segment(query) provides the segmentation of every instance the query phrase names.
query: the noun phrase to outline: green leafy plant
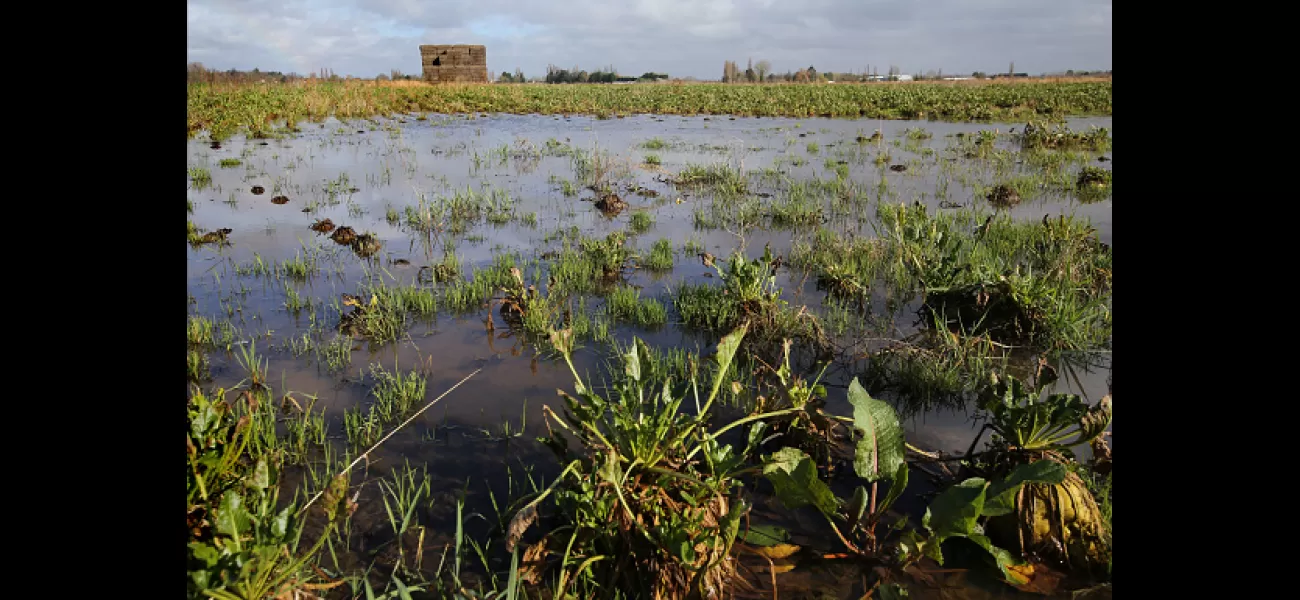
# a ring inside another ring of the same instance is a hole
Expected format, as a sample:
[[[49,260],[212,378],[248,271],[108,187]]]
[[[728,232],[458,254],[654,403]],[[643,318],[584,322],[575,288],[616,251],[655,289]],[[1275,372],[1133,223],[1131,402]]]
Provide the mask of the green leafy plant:
[[[908,474],[902,430],[896,414],[891,406],[870,396],[855,378],[850,384],[848,398],[854,408],[853,427],[859,436],[855,445],[854,469],[857,475],[870,484],[870,491],[864,486],[858,486],[852,498],[846,502],[836,497],[827,485],[818,478],[816,466],[808,455],[797,448],[787,447],[766,457],[762,469],[763,475],[773,484],[778,498],[790,509],[811,505],[824,516],[839,539],[849,551],[863,555],[874,555],[879,547],[875,526],[888,508],[900,497],[907,484]],[[880,498],[879,485],[881,481],[891,482],[884,499]]]
[[[247,452],[251,419],[246,415],[236,418],[230,405],[224,399],[224,390],[218,390],[213,401],[196,389],[189,399],[187,449],[189,464],[187,486],[188,505],[187,588],[191,596],[203,596],[225,600],[258,600],[309,587],[314,576],[306,567],[322,547],[328,535],[324,535],[306,552],[298,553],[304,520],[296,516],[297,502],[291,501],[280,507],[278,467],[274,454],[253,459]],[[243,396],[254,403],[252,393]]]
[[[1009,552],[995,545],[985,533],[983,524],[988,518],[1009,514],[1015,510],[1015,499],[1025,485],[1031,483],[1058,484],[1066,477],[1065,466],[1055,463],[1043,462],[1018,467],[1005,479],[993,483],[982,478],[969,478],[939,494],[926,510],[922,520],[922,529],[906,529],[899,540],[897,560],[903,565],[911,564],[924,556],[944,565],[943,544],[950,539],[964,538],[985,551],[1008,583],[1021,586],[1029,581],[1023,563]]]
[[[510,526],[508,547],[511,551],[529,525],[538,518],[537,507],[552,494],[560,523],[524,552],[525,580],[536,581],[546,567],[548,557],[561,557],[556,593],[562,597],[568,585],[580,578],[601,586],[607,595],[615,590],[631,595],[677,598],[696,593],[712,596],[728,586],[735,566],[728,558],[748,504],[736,493],[745,458],[756,446],[768,415],[753,415],[711,431],[705,425],[746,330],[744,325],[720,341],[711,385],[702,395],[698,372],[693,368],[686,382],[676,385],[656,369],[643,342],[637,338],[622,357],[622,368],[604,396],[579,378],[571,360],[572,334],[566,330],[552,332],[552,345],[561,352],[574,375],[576,396],[560,391],[566,407],[562,417],[545,408],[548,426],[558,427],[544,441],[567,466],[553,484],[517,512]],[[740,450],[716,441],[723,432],[749,423],[746,448]],[[686,400],[693,400],[698,410],[692,415],[681,410]],[[570,449],[570,438],[579,444],[578,450]]]

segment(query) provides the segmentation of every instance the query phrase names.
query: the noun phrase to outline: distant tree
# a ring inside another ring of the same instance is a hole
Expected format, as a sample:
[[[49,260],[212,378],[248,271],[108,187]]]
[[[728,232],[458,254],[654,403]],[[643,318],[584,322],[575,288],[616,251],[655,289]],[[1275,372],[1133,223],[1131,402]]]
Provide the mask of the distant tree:
[[[381,73],[375,77],[375,81],[387,81],[389,80],[389,76],[387,74]]]
[[[754,66],[758,80],[763,81],[768,73],[771,71],[771,63],[767,60],[760,60]]]
[[[740,76],[739,71],[734,61],[724,61],[724,71],[722,81],[725,83],[733,83],[739,81]]]
[[[1014,77],[1015,69],[1014,65],[1014,61],[1011,61],[1009,68],[1008,75],[1010,77]]]
[[[509,72],[503,71],[498,79],[498,83],[513,83],[513,76]]]

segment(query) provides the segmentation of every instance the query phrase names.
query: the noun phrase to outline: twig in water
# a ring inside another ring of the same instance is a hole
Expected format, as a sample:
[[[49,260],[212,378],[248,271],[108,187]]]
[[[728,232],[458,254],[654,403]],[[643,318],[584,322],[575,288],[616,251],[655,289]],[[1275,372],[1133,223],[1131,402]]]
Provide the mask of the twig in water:
[[[393,435],[422,414],[448,394],[482,370],[482,366],[468,375],[422,408],[378,441],[355,459],[343,470],[334,476],[336,478],[351,471],[353,467],[363,459],[368,459],[369,454]],[[325,492],[323,488],[305,504],[297,513],[301,514]]]

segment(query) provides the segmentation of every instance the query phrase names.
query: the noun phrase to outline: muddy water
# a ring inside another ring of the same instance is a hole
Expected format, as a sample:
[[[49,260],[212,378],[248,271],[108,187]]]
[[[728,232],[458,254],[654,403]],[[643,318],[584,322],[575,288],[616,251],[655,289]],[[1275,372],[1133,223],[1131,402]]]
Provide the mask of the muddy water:
[[[541,405],[557,403],[555,388],[573,388],[567,367],[541,355],[527,341],[503,336],[499,316],[495,334],[485,329],[486,308],[475,315],[413,319],[407,338],[377,348],[357,341],[346,369],[331,374],[308,353],[296,358],[285,345],[313,329],[309,310],[294,313],[285,308],[287,286],[316,305],[317,328],[331,329],[338,318],[326,309],[368,273],[386,272],[391,284],[414,282],[419,267],[439,260],[445,241],[387,223],[385,213],[470,187],[505,189],[516,201],[515,214],[536,213],[537,226],[480,224],[454,245],[464,273],[505,252],[530,260],[556,244],[543,241],[547,233],[575,226],[588,236],[625,229],[633,213],[646,211],[655,217],[652,229],[628,242],[645,251],[662,236],[679,249],[688,238],[700,241],[712,254],[725,255],[737,246],[737,237],[723,230],[697,230],[692,214],[710,201],[704,194],[677,190],[658,179],[691,164],[728,163],[752,171],[777,167],[790,178],[834,177],[825,162],[844,160],[854,181],[874,194],[882,177],[889,182],[886,200],[923,203],[938,211],[942,202],[979,203],[970,184],[990,181],[990,169],[968,165],[949,170],[939,164],[956,135],[1023,124],[957,124],[934,122],[655,116],[608,119],[499,115],[388,119],[347,123],[303,124],[303,133],[291,140],[225,140],[217,150],[197,139],[187,142],[187,166],[207,168],[213,181],[201,189],[187,179],[192,222],[205,229],[232,228],[229,247],[186,248],[189,314],[234,322],[240,328],[235,344],[253,344],[269,361],[271,386],[277,391],[313,395],[330,419],[330,437],[342,447],[341,412],[369,400],[368,364],[427,369],[430,400],[475,369],[483,370],[389,442],[374,458],[372,476],[406,460],[428,464],[437,477],[435,489],[463,488],[466,477],[482,483],[504,473],[506,464],[532,464],[541,475],[554,475],[549,459],[531,440],[543,432]],[[552,177],[576,180],[569,156],[522,157],[519,148],[545,149],[548,140],[585,150],[607,150],[625,164],[631,182],[659,193],[656,199],[626,193],[630,208],[610,220],[593,207],[589,190],[567,198]],[[907,419],[907,439],[919,446],[951,452],[964,451],[978,427],[966,410],[937,409]],[[1086,204],[1047,193],[1012,210],[1016,218],[1039,219],[1044,215],[1071,214],[1091,220],[1103,242],[1111,243],[1112,200]],[[376,234],[384,246],[369,262],[307,228],[318,217]],[[636,272],[628,281],[669,304],[669,284],[710,281],[698,259],[678,251],[675,270],[665,277]],[[316,251],[323,272],[302,282],[237,272],[259,258],[268,265]],[[613,337],[625,341],[638,334],[655,346],[709,349],[707,340],[669,327],[653,332],[617,327]],[[1062,375],[1055,387],[1096,400],[1108,392],[1108,368]],[[779,279],[788,300],[818,311],[822,295],[802,273],[784,269]],[[758,257],[768,243],[776,254],[788,254],[793,235],[787,230],[754,230],[746,236],[745,254]],[[232,353],[209,352],[215,384],[230,386],[245,376]],[[906,172],[890,171],[854,140],[880,129],[893,164],[908,164]],[[579,371],[597,375],[607,350],[589,342],[576,356]],[[423,522],[437,524],[454,517],[445,504],[430,507]],[[1109,117],[1070,120],[1070,128],[1112,127]],[[848,415],[842,391],[832,394],[829,410]],[[373,502],[358,518],[382,521],[382,505]],[[934,136],[910,143],[903,132],[920,127]],[[854,370],[846,367],[829,384],[841,391]],[[506,421],[524,434],[500,440]],[[654,137],[668,146],[650,151],[640,145]],[[641,164],[646,154],[659,155],[660,168]],[[470,486],[481,510],[486,489]],[[505,495],[504,483],[490,482],[497,496]],[[239,166],[221,167],[222,159],[240,159]],[[290,200],[277,206],[271,199],[282,194]]]

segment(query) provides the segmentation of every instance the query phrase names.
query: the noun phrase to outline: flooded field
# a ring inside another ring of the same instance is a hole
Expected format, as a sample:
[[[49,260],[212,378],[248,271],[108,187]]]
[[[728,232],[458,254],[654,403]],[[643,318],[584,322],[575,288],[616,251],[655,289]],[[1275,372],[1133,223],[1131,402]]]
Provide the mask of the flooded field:
[[[785,357],[793,374],[818,383],[819,409],[851,424],[863,409],[849,400],[854,383],[895,410],[914,465],[907,488],[879,525],[907,516],[916,527],[956,462],[924,461],[927,452],[961,456],[991,441],[977,399],[994,373],[1096,404],[1110,393],[1111,118],[1070,119],[1062,126],[997,123],[665,116],[414,115],[304,124],[293,138],[187,140],[187,358],[190,389],[223,390],[235,413],[247,417],[247,444],[278,456],[281,497],[351,508],[344,525],[319,510],[308,511],[301,550],[320,539],[316,594],[362,598],[406,585],[439,595],[553,585],[552,571],[518,574],[554,523],[556,511],[525,502],[558,480],[567,465],[541,442],[569,407],[556,389],[575,395],[575,374],[598,390],[627,371],[618,357],[643,340],[637,359],[680,383],[698,366],[702,391],[680,409],[694,415],[713,381],[705,367],[726,333],[747,322],[744,342],[718,390],[713,427],[772,410],[793,388],[773,381]],[[741,528],[759,552],[736,560],[734,597],[863,597],[872,570],[831,556],[847,552],[814,506],[791,507],[753,469],[740,479],[751,508]],[[907,585],[914,597],[1009,597],[1023,591],[960,569],[932,569],[929,586]],[[834,439],[816,459],[831,491],[847,503],[857,485],[851,434],[829,432],[811,428]],[[779,528],[793,558],[753,540],[754,527]],[[581,597],[614,597],[606,582],[587,578],[567,591]],[[337,473],[382,439],[346,479],[346,494],[327,489]],[[1019,587],[1058,592],[1048,575]],[[719,439],[744,448],[745,427]],[[1072,447],[1075,461],[1092,461],[1089,445]],[[1035,263],[1031,257],[1063,257],[1044,270]],[[474,374],[424,413],[427,402]],[[1062,296],[1081,286],[1091,289],[1082,300]],[[787,451],[768,438],[761,454]]]

